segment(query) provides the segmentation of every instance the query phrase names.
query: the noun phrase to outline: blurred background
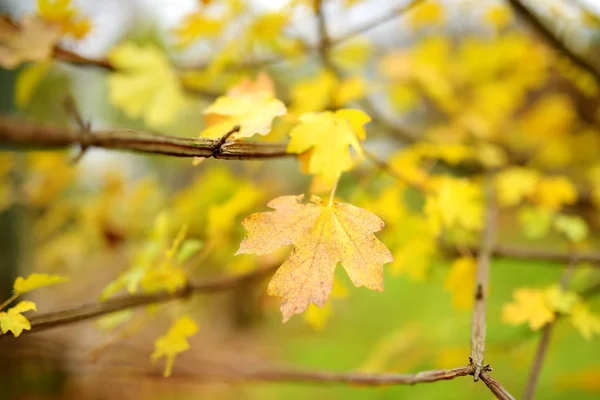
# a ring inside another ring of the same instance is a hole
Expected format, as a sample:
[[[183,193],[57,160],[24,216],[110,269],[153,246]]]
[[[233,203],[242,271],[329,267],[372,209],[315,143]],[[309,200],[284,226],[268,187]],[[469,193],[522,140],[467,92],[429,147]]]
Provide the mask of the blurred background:
[[[600,81],[554,45],[507,1],[477,0],[420,1],[413,7],[407,1],[345,0],[304,1],[184,0],[66,1],[75,28],[62,36],[54,59],[0,70],[1,114],[56,127],[76,127],[73,114],[64,107],[64,99],[71,95],[81,116],[96,130],[120,127],[197,138],[206,126],[202,111],[242,79],[268,73],[277,97],[286,103],[291,116],[277,119],[270,134],[256,141],[285,142],[298,114],[348,107],[364,109],[373,118],[364,147],[414,183],[436,173],[480,182],[482,170],[520,166],[551,176],[568,177],[567,183],[551,184],[521,203],[508,204],[500,211],[499,242],[544,250],[600,252]],[[251,281],[229,291],[123,312],[18,338],[0,336],[0,398],[13,399],[290,399],[493,398],[485,386],[466,378],[430,384],[373,388],[341,385],[247,382],[252,370],[283,364],[318,369],[405,373],[467,365],[470,348],[471,305],[457,305],[447,284],[450,266],[476,242],[477,231],[450,232],[450,256],[429,232],[423,212],[424,197],[410,185],[400,183],[369,159],[343,174],[337,194],[341,200],[371,210],[387,223],[379,238],[392,250],[396,261],[387,267],[384,293],[354,287],[340,267],[326,308],[313,308],[282,325],[278,299],[266,295],[266,281]],[[327,195],[329,188],[301,171],[293,158],[258,161],[227,161],[207,159],[194,167],[190,159],[90,149],[74,164],[77,149],[20,151],[0,146],[0,299],[11,297],[13,279],[36,271],[70,276],[70,282],[31,293],[40,314],[97,301],[104,289],[146,255],[151,244],[168,248],[183,224],[188,224],[187,236],[200,244],[184,268],[191,281],[245,273],[279,263],[290,253],[285,247],[271,256],[234,255],[245,233],[240,221],[251,213],[267,210],[266,202],[278,196],[308,192]],[[518,287],[544,288],[560,281],[565,262],[496,257],[492,263],[485,360],[494,366],[494,377],[520,399],[541,334],[528,326],[507,324],[502,312]],[[587,339],[565,319],[556,323],[536,392],[539,399],[596,399],[600,394],[600,348],[597,335]],[[600,72],[600,2],[593,0],[521,1],[569,51]],[[191,350],[178,356],[171,378],[162,378],[162,364],[149,361],[154,341],[181,315],[192,315],[200,330],[190,339]],[[49,18],[62,1],[0,0],[0,11],[14,22],[36,13]],[[549,219],[561,212],[584,219],[587,233],[575,245],[549,226]],[[597,264],[584,263],[574,271],[570,287],[579,293],[600,278]],[[119,69],[134,71],[143,63],[152,71],[140,84],[115,79]],[[173,89],[163,104],[146,102],[158,92],[149,82]],[[127,60],[117,62],[111,51],[125,43],[131,45]],[[599,314],[600,301],[592,296],[588,307]],[[427,140],[436,144],[434,149],[418,147]]]

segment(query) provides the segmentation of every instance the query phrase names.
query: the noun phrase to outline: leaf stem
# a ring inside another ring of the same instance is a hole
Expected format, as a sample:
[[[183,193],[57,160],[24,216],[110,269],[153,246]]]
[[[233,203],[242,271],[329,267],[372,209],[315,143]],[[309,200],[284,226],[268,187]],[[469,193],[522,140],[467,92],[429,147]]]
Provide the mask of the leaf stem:
[[[7,306],[12,302],[15,300],[16,300],[19,295],[18,293],[14,293],[14,294],[0,305],[0,310],[4,309]]]
[[[341,175],[339,175],[335,182],[333,186],[330,194],[328,206],[331,207],[333,204],[334,198],[338,185]]]

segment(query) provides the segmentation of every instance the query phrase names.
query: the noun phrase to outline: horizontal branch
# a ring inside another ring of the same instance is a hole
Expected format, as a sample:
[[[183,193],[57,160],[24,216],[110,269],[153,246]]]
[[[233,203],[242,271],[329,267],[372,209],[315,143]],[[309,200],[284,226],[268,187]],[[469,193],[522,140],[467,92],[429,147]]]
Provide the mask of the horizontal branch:
[[[471,375],[474,369],[471,365],[453,369],[424,371],[412,374],[373,373],[355,372],[340,372],[316,370],[307,370],[285,367],[275,367],[235,368],[234,373],[221,377],[225,381],[230,382],[235,380],[244,381],[297,383],[322,384],[345,384],[369,386],[410,385],[435,382],[454,379],[459,377]],[[191,373],[175,371],[169,379],[184,379],[197,380],[197,375]],[[147,375],[155,376],[154,371]],[[218,376],[210,379],[219,380]]]
[[[557,262],[556,266],[561,268],[565,265],[558,263],[568,263],[575,257],[581,262],[589,262],[591,267],[596,268],[600,268],[600,252],[572,252],[539,248],[534,248],[516,245],[496,244],[492,250],[494,256],[504,257],[525,260]],[[444,252],[455,255],[460,255],[459,251],[449,243],[443,243],[442,248]],[[477,256],[481,250],[477,247],[469,247],[469,252]]]
[[[64,148],[75,145],[85,148],[91,147],[181,157],[197,157],[206,158],[213,157],[218,159],[237,160],[259,159],[294,156],[286,151],[287,144],[240,142],[228,142],[222,143],[217,139],[177,137],[145,131],[126,129],[99,130],[84,134],[79,131],[67,128],[60,128],[34,124],[0,116],[0,145],[24,147],[55,148]]]
[[[22,333],[32,333],[60,326],[92,319],[118,311],[140,307],[152,304],[163,303],[179,299],[183,299],[195,294],[206,293],[212,293],[230,290],[243,284],[264,278],[275,270],[277,266],[265,268],[242,275],[237,276],[217,278],[203,283],[191,283],[179,290],[172,293],[165,292],[147,295],[125,295],[113,298],[103,302],[92,303],[65,310],[36,315],[30,318],[31,330]]]

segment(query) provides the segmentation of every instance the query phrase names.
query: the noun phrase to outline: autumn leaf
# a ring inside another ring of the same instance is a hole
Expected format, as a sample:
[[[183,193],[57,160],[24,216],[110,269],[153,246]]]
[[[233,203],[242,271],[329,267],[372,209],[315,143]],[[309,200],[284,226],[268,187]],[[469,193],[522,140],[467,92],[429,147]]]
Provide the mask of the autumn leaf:
[[[45,61],[51,58],[53,49],[61,35],[59,29],[51,24],[33,16],[27,16],[21,22],[19,27],[14,25],[4,18],[0,18],[0,64],[3,68],[12,69],[16,67],[23,62],[28,61]]]
[[[141,46],[131,43],[124,43],[111,50],[108,55],[108,59],[115,67],[117,71],[110,74],[108,78],[109,96],[111,103],[118,107],[130,118],[138,118],[143,117],[148,126],[160,128],[175,121],[176,117],[187,104],[187,100],[176,73],[165,56],[157,48],[150,45]]]
[[[448,177],[442,177],[434,182],[432,193],[426,196],[425,212],[429,219],[433,231],[439,233],[443,227],[450,229],[457,228],[469,231],[475,231],[481,229],[483,217],[483,208],[481,188],[477,184],[465,179],[459,179]]]
[[[184,316],[174,322],[166,334],[156,339],[154,343],[155,349],[151,355],[151,359],[153,363],[162,357],[165,357],[165,362],[164,377],[170,377],[174,366],[175,356],[189,349],[190,345],[187,339],[197,333],[198,329],[197,325],[190,317]]]
[[[201,11],[197,11],[187,15],[181,23],[174,31],[174,33],[177,39],[176,46],[180,48],[185,48],[201,38],[214,38],[221,34],[225,26],[226,21],[221,18],[215,18],[207,16],[205,12]]]
[[[515,289],[514,296],[515,303],[505,304],[503,309],[502,318],[504,322],[515,325],[527,322],[532,330],[537,330],[546,324],[555,320],[555,315],[554,311],[549,305],[543,290],[526,288]]]
[[[302,161],[307,172],[318,175],[328,184],[332,184],[339,177],[342,172],[350,170],[352,163],[349,148],[351,147],[362,157],[362,150],[360,140],[365,140],[366,134],[363,125],[371,121],[369,116],[360,110],[346,109],[341,109],[334,112],[327,111],[318,113],[307,113],[300,116],[300,123],[290,133],[290,141],[287,148],[289,152],[300,154],[305,153],[305,157]]]
[[[13,288],[15,294],[22,294],[39,288],[65,282],[69,280],[67,277],[64,277],[57,274],[52,274],[34,273],[25,278],[21,277],[17,278],[14,283]]]
[[[455,307],[459,309],[468,310],[472,307],[474,296],[473,292],[475,284],[476,260],[472,257],[462,257],[455,260],[452,264],[450,272],[444,284],[444,289],[452,293],[452,302]]]
[[[30,322],[27,319],[22,313],[30,310],[37,311],[35,303],[31,301],[22,301],[5,312],[0,312],[0,327],[4,335],[10,330],[16,338],[21,334],[23,330],[30,330],[31,328]]]
[[[421,4],[413,11],[409,17],[409,22],[414,28],[418,28],[429,25],[441,24],[445,20],[444,9],[438,1],[429,0]]]
[[[554,222],[555,227],[557,231],[561,232],[568,240],[574,243],[579,243],[586,239],[589,233],[589,228],[586,222],[582,217],[575,215],[570,215],[560,214],[555,217]]]
[[[213,138],[219,138],[231,131],[238,125],[240,130],[229,137],[233,139],[247,138],[256,134],[265,135],[270,132],[273,119],[286,113],[286,106],[275,97],[272,80],[266,75],[261,73],[254,82],[245,80],[230,89],[225,96],[218,97],[213,104],[204,110],[205,120],[207,127],[201,134],[202,137]]]
[[[524,200],[532,195],[540,178],[538,172],[534,170],[521,167],[512,167],[498,173],[495,177],[495,182],[498,201],[499,205],[505,207],[516,206]]]
[[[15,103],[20,109],[24,109],[28,106],[40,83],[48,72],[52,64],[49,62],[45,62],[41,63],[37,63],[29,65],[22,69],[17,78],[15,86]]]
[[[571,311],[571,316],[570,318],[571,322],[586,340],[590,340],[595,335],[600,335],[600,315],[592,313],[587,304],[580,302],[575,305]]]
[[[309,202],[303,203],[304,195],[278,197],[267,204],[276,211],[253,214],[242,222],[248,233],[236,254],[268,254],[285,245],[294,245],[294,249],[275,274],[268,287],[268,294],[282,297],[281,309],[284,323],[295,314],[304,312],[311,303],[323,308],[332,289],[335,266],[340,262],[355,285],[379,291],[383,290],[383,264],[393,261],[392,253],[372,234],[383,229],[383,223],[378,217],[366,210],[342,203],[324,204],[319,197],[313,196]]]
[[[69,35],[78,40],[83,38],[88,34],[91,29],[91,21],[87,18],[79,17],[78,12],[72,5],[70,0],[37,0],[38,15],[45,20],[59,26],[63,34]]]

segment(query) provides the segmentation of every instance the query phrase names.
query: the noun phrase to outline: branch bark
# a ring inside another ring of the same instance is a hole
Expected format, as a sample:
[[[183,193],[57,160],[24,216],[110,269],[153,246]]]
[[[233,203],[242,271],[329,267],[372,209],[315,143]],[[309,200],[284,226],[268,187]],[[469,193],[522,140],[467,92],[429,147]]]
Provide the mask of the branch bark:
[[[180,157],[193,157],[225,159],[230,160],[243,160],[273,158],[295,155],[286,151],[287,144],[240,142],[223,142],[219,139],[191,138],[171,136],[147,131],[139,131],[127,129],[117,129],[93,131],[86,134],[72,129],[33,124],[6,117],[0,117],[0,144],[9,146],[49,148],[64,148],[75,145],[79,145],[83,148],[92,147]]]
[[[339,372],[316,370],[293,369],[288,367],[275,367],[266,367],[235,369],[234,376],[230,374],[222,379],[228,382],[233,380],[248,381],[257,381],[295,383],[326,384],[344,384],[368,386],[412,385],[422,383],[428,383],[454,379],[460,377],[473,374],[473,366],[467,366],[453,369],[424,371],[412,374],[400,374],[384,373],[380,374],[356,372]],[[176,371],[169,379],[188,379],[193,380],[197,377],[190,373]]]
[[[477,267],[474,297],[475,295],[474,310],[472,319],[471,342],[471,362],[475,367],[474,378],[475,382],[479,379],[481,372],[485,370],[483,363],[484,357],[486,330],[486,305],[488,293],[490,261],[493,253],[493,248],[496,239],[497,221],[494,187],[491,176],[486,179],[486,194],[487,214],[481,241],[480,250],[477,261]]]
[[[488,371],[481,371],[480,376],[481,380],[485,383],[489,390],[495,395],[497,399],[502,400],[516,400],[502,385],[489,375]]]
[[[587,60],[582,56],[574,52],[553,32],[526,6],[523,4],[522,0],[508,0],[516,14],[526,21],[534,30],[538,34],[543,38],[546,43],[570,59],[575,64],[592,75],[599,84],[600,82],[600,69]]]
[[[272,266],[255,271],[243,275],[217,278],[203,283],[192,283],[173,293],[161,293],[146,295],[126,295],[110,299],[104,302],[85,304],[74,308],[37,315],[30,318],[31,330],[22,333],[33,333],[64,325],[71,324],[92,319],[118,311],[145,306],[151,304],[164,303],[174,300],[183,299],[195,294],[204,293],[212,293],[230,290],[244,283],[262,279],[272,273],[279,265]]]

